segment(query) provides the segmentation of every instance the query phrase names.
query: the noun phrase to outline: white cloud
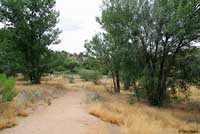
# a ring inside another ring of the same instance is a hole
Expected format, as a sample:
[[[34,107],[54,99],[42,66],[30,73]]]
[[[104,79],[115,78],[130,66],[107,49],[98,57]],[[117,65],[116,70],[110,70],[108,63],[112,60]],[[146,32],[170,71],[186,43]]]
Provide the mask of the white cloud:
[[[61,43],[57,45],[53,45],[50,47],[54,50],[62,50],[67,51],[72,53],[76,52],[80,52],[84,51],[84,41],[90,39],[93,35],[99,31],[100,31],[100,27],[98,23],[96,22],[95,17],[100,15],[100,6],[102,2],[102,0],[57,0],[56,9],[60,11],[60,18],[59,16],[60,21],[58,25],[58,26],[62,31],[61,36],[60,34]]]

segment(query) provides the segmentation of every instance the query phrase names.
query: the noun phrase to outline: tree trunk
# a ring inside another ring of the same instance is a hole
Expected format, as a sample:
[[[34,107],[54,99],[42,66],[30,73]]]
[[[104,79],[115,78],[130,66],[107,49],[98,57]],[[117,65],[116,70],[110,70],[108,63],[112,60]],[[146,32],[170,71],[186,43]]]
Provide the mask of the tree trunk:
[[[165,50],[163,56],[161,63],[160,64],[160,70],[158,78],[158,82],[157,89],[158,95],[157,102],[158,106],[162,106],[166,98],[165,99],[166,93],[166,84],[167,76],[165,67],[166,55]]]
[[[120,82],[118,72],[114,73],[115,72],[112,72],[112,76],[114,88],[114,92],[116,93],[120,93]]]
[[[115,76],[113,72],[112,73],[112,78],[114,87],[114,91],[116,91],[116,87],[118,87],[116,85]]]
[[[165,99],[166,93],[166,78],[165,74],[163,74],[159,77],[161,77],[160,82],[159,80],[157,89],[158,93],[158,98],[157,103],[158,101],[158,106],[162,106],[163,104],[166,100],[165,101],[166,97]]]
[[[34,78],[34,80],[32,82],[32,84],[41,84],[41,78],[39,77],[38,77]]]
[[[119,73],[120,72],[116,71],[116,81],[117,87],[115,92],[118,93],[120,93],[120,84]]]
[[[37,74],[31,75],[33,74],[29,74],[29,77],[32,84],[41,84],[41,75]]]

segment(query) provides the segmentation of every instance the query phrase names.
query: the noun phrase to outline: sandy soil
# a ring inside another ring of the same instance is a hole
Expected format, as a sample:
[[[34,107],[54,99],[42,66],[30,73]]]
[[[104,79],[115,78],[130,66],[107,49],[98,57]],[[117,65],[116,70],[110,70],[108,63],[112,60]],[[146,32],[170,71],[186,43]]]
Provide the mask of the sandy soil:
[[[112,133],[116,134],[119,133],[119,128],[116,126],[109,124],[106,123],[88,114],[86,110],[86,106],[85,101],[86,97],[86,93],[82,91],[68,91],[64,96],[56,99],[51,102],[53,103],[49,106],[40,106],[37,110],[32,113],[31,113],[29,117],[20,119],[18,125],[15,127],[1,131],[0,130],[0,134],[101,134],[108,133],[112,134]]]

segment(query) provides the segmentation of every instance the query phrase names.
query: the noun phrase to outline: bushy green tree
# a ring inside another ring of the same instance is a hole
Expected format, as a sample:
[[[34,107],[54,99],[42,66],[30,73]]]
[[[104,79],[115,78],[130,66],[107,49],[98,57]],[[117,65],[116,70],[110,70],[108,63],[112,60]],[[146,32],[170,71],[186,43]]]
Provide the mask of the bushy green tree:
[[[122,73],[128,81],[135,76],[136,80],[142,75],[143,75],[141,82],[146,91],[149,102],[153,105],[162,106],[167,101],[170,96],[168,90],[174,86],[178,86],[176,73],[173,72],[174,68],[178,68],[176,63],[182,51],[189,52],[191,47],[193,47],[193,42],[196,42],[200,37],[200,9],[198,0],[156,0],[152,1],[146,0],[105,0],[102,9],[102,16],[98,20],[105,31],[105,35],[109,36],[109,38],[101,38],[95,37],[91,43],[96,45],[88,45],[92,52],[96,57],[106,53],[107,58],[111,61],[113,68],[122,72],[122,68],[127,68],[127,72]],[[137,71],[140,63],[145,63],[141,71]],[[138,48],[142,49],[140,57],[137,52],[133,52]],[[126,58],[128,53],[129,57],[132,53],[133,58]],[[134,49],[130,49],[132,44]],[[127,51],[126,48],[132,51],[132,52]],[[138,76],[137,72],[142,72]],[[135,74],[130,76],[126,74]],[[131,67],[134,71],[132,73]],[[135,44],[138,47],[134,47]],[[135,60],[139,61],[134,62]]]
[[[118,93],[120,92],[120,84],[119,63],[119,57],[118,52],[116,55],[117,50],[115,47],[114,43],[111,36],[108,34],[99,34],[95,36],[94,36],[92,40],[90,42],[86,42],[85,47],[89,56],[94,57],[101,62],[101,63],[110,73],[112,77],[114,88],[115,92]]]
[[[70,70],[68,71],[73,73],[74,71],[75,73],[75,69],[79,67],[79,66],[78,62],[74,59],[70,57],[66,57],[68,58],[65,58],[64,63],[64,65],[63,65],[65,69],[66,70]]]
[[[80,63],[77,61],[76,57],[70,56],[70,54],[66,52],[62,51],[64,52],[55,51],[51,51],[50,58],[51,56],[51,61],[50,63],[51,67],[50,71],[51,70],[50,72],[54,73],[55,72],[65,72],[74,73],[76,72],[76,68],[79,68],[80,67]]]
[[[58,44],[58,34],[61,32],[55,27],[58,21],[59,13],[55,9],[56,0],[0,0],[0,19],[7,27],[11,27],[15,29],[16,36],[16,40],[17,48],[23,53],[25,60],[25,69],[24,73],[28,76],[32,83],[39,83],[42,75],[46,69],[46,59],[49,52],[48,46],[52,44]]]
[[[200,12],[198,8],[199,0],[193,0],[159,0],[151,2],[147,0],[140,0],[135,2],[132,6],[139,11],[132,12],[133,23],[136,27],[137,36],[141,43],[144,51],[146,63],[146,74],[145,72],[146,79],[144,84],[147,90],[149,100],[151,104],[156,105],[163,105],[168,96],[167,93],[167,89],[174,85],[169,80],[170,78],[175,76],[171,71],[173,67],[177,60],[177,55],[182,51],[188,51],[191,46],[193,41],[197,40],[199,38],[200,26],[200,22],[199,18],[200,16]]]
[[[100,62],[93,57],[89,56],[87,56],[83,62],[82,67],[89,70],[94,70],[98,69],[101,70],[101,67]]]
[[[88,81],[92,81],[96,84],[97,84],[99,79],[101,78],[101,74],[97,71],[91,70],[81,69],[80,71],[79,69],[79,74],[81,78],[82,79]]]

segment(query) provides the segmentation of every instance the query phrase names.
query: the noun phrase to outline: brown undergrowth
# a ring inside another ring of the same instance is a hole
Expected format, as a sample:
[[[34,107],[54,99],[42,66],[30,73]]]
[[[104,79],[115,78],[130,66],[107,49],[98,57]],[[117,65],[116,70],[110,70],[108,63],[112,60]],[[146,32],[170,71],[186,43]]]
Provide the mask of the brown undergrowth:
[[[96,85],[90,82],[85,82],[78,80],[80,81],[68,85],[69,87],[74,88],[81,88],[97,92],[104,99],[90,103],[88,107],[88,112],[92,115],[96,116],[104,121],[115,124],[120,125],[122,130],[122,134],[137,134],[135,133],[144,134],[179,134],[184,131],[186,132],[195,131],[200,132],[200,111],[196,110],[190,108],[190,103],[186,103],[182,104],[177,103],[167,107],[161,108],[152,107],[147,104],[143,102],[135,102],[135,104],[131,105],[128,102],[128,98],[126,92],[122,91],[122,93],[117,95],[111,94],[113,93],[108,93],[104,85],[105,83],[102,81],[100,85]],[[198,95],[200,92],[197,88],[191,87],[191,99],[194,100],[199,97]],[[182,105],[188,108],[180,108],[181,104]],[[105,82],[108,84],[108,81]],[[193,101],[190,102],[193,103]]]
[[[19,79],[16,83],[16,87],[15,87],[18,93],[18,96],[14,98],[14,99],[12,102],[0,103],[0,130],[5,128],[9,128],[14,126],[17,125],[17,116],[23,117],[27,117],[32,110],[36,109],[37,105],[37,103],[41,103],[44,105],[49,105],[50,100],[56,98],[61,95],[62,95],[64,91],[63,89],[65,89],[62,84],[59,83],[59,81],[57,81],[57,77],[54,78],[54,81],[52,78],[46,77],[48,78],[43,78],[42,83],[43,84],[37,85],[32,85],[26,81],[20,80]]]
[[[104,121],[111,123],[116,124],[120,126],[123,134],[133,134],[137,133],[142,134],[179,134],[181,130],[189,131],[194,130],[200,132],[200,111],[196,108],[200,106],[199,99],[200,91],[196,88],[192,87],[191,92],[191,100],[189,103],[181,104],[178,103],[164,108],[158,108],[152,107],[145,103],[139,102],[135,102],[135,104],[131,105],[128,102],[127,92],[123,91],[120,94],[116,95],[110,92],[112,87],[110,86],[112,81],[108,80],[103,80],[97,85],[91,82],[83,81],[77,78],[73,83],[70,83],[68,79],[60,76],[56,77],[51,77],[43,78],[42,85],[30,85],[23,81],[18,81],[16,87],[19,92],[37,90],[37,91],[44,90],[50,92],[45,92],[43,97],[39,97],[39,99],[49,98],[53,98],[52,94],[62,94],[64,89],[75,89],[83,90],[85,89],[99,94],[100,99],[94,101],[89,103],[88,108],[88,112],[92,115],[98,117]],[[21,110],[21,114],[17,109],[15,103],[12,102],[11,104],[1,104],[0,107],[0,129],[13,126],[17,124],[16,117],[17,115],[22,116],[27,116],[29,112]],[[24,103],[24,108],[31,107],[33,101],[29,101],[31,102]],[[3,112],[2,109],[3,109],[7,112]],[[103,130],[101,134],[104,134]],[[6,111],[5,109],[10,109]]]

